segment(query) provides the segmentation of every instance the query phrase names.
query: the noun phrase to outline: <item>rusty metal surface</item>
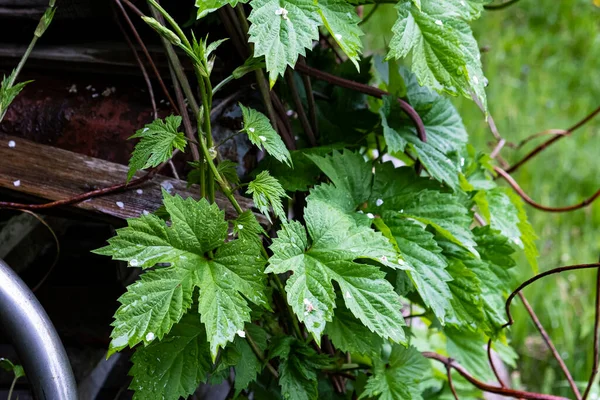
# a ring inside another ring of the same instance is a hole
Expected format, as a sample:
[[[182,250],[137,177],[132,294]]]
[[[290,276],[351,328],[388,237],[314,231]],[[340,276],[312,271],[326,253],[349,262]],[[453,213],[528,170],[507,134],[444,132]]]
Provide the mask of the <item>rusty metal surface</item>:
[[[44,144],[117,163],[126,164],[129,158],[135,143],[126,139],[152,119],[152,111],[148,95],[143,90],[135,79],[128,80],[86,79],[77,78],[71,79],[39,76],[35,78],[14,101],[0,126],[0,132]],[[157,101],[161,107],[161,114],[165,115],[170,111],[159,96]]]

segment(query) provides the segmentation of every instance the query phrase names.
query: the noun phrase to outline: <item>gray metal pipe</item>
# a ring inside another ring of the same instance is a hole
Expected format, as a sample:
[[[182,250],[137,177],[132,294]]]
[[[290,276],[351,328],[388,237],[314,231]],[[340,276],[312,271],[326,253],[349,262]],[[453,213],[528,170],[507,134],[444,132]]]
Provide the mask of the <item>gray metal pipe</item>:
[[[10,267],[0,259],[0,323],[11,339],[33,389],[34,394],[38,400],[77,400],[77,389],[71,367],[64,348],[54,327],[45,311],[33,293]]]

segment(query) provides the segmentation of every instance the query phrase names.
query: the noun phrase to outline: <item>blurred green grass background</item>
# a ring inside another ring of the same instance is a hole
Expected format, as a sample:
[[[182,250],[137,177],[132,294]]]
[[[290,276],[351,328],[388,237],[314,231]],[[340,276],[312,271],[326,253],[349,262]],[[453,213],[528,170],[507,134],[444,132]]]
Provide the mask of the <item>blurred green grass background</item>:
[[[487,91],[490,111],[503,138],[515,143],[537,132],[552,128],[567,129],[600,105],[600,8],[591,0],[573,0],[551,1],[522,0],[516,4],[500,11],[489,11],[471,25],[481,48],[488,50],[481,55],[485,73],[489,80]],[[527,297],[583,391],[592,367],[592,335],[594,319],[595,273],[591,270],[553,276],[538,282],[525,292]],[[514,176],[526,192],[540,204],[557,206],[574,204],[593,194],[600,186],[600,115],[569,138],[563,139],[523,166]],[[570,264],[597,262],[600,254],[600,201],[585,209],[561,214],[550,214],[528,207],[528,214],[539,237],[538,243],[540,271]],[[569,397],[573,396],[557,364],[547,350],[521,304],[514,302],[513,309],[516,321],[511,333],[513,344],[520,356],[519,367],[523,387]],[[382,52],[391,37],[390,29],[397,16],[391,5],[381,5],[378,11],[363,27],[367,34],[364,39],[366,52]],[[488,149],[492,137],[480,111],[469,99],[456,98],[455,102],[470,134],[472,143],[479,149]],[[532,142],[519,151],[506,147],[501,154],[508,162],[514,162],[540,142],[550,137],[546,136]],[[532,273],[523,258],[518,276],[521,281],[530,277]],[[591,397],[598,398],[597,384]]]

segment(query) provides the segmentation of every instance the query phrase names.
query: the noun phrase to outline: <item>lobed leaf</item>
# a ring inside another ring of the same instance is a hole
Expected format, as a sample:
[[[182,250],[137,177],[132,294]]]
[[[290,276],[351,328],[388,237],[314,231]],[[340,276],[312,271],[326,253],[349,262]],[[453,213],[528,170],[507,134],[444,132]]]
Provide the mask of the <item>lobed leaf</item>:
[[[288,300],[293,310],[319,344],[326,322],[332,321],[336,295],[332,281],[338,284],[346,306],[365,326],[382,337],[399,342],[404,340],[403,319],[400,309],[400,300],[390,284],[384,279],[385,275],[377,266],[356,263],[356,259],[368,259],[390,264],[397,259],[396,252],[387,239],[367,226],[357,224],[353,218],[320,198],[313,198],[312,193],[307,199],[305,218],[310,240],[304,227],[297,222],[285,223],[271,246],[273,253],[267,272],[282,273],[288,271],[293,272],[286,285]]]
[[[286,220],[287,216],[283,206],[282,199],[288,197],[281,185],[277,180],[270,175],[268,171],[263,171],[258,174],[254,180],[249,183],[247,193],[253,195],[254,205],[271,221],[269,209],[271,207],[275,215],[282,220]]]
[[[268,118],[263,114],[253,109],[245,107],[241,104],[239,104],[243,117],[243,127],[242,131],[246,133],[252,143],[261,149],[264,148],[266,152],[281,162],[285,162],[288,166],[292,167],[292,160],[289,152],[278,133],[274,130]]]
[[[271,88],[275,83],[279,75],[283,76],[287,66],[294,67],[299,55],[305,56],[305,49],[311,49],[313,40],[318,40],[318,28],[321,23],[315,3],[311,0],[251,0],[252,11],[247,19],[252,23],[249,30],[249,42],[254,43],[254,57],[265,57],[267,71],[269,72],[269,79]]]
[[[133,366],[129,373],[133,377],[130,388],[135,391],[134,399],[155,400],[184,398],[193,394],[201,382],[205,382],[212,366],[209,360],[209,348],[205,331],[197,315],[187,313],[164,339],[159,342],[155,342],[145,347],[138,348],[132,358]]]
[[[158,119],[147,125],[142,129],[139,130],[129,139],[138,138],[142,139],[136,145],[132,154],[129,164],[128,180],[130,180],[138,170],[155,167],[168,160],[172,157],[174,149],[184,150],[186,146],[187,141],[183,133],[178,132],[182,119],[180,116],[169,116],[162,120]]]
[[[171,221],[170,226],[156,216],[151,215],[129,220],[128,227],[117,230],[117,236],[109,240],[109,245],[96,251],[97,254],[109,255],[116,259],[128,261],[131,266],[150,267],[158,263],[170,263],[171,267],[158,269],[143,274],[140,281],[128,287],[128,291],[119,300],[122,305],[115,314],[109,354],[140,342],[149,343],[156,338],[161,339],[183,315],[192,304],[192,295],[195,287],[200,288],[198,300],[200,316],[209,338],[211,354],[214,359],[219,349],[234,339],[237,332],[244,329],[244,323],[250,320],[250,311],[247,300],[268,308],[263,271],[265,262],[260,253],[260,247],[253,241],[236,240],[224,243],[227,232],[227,223],[224,219],[224,213],[214,204],[210,205],[204,198],[199,203],[190,198],[185,200],[178,196],[173,197],[164,192],[164,204]]]
[[[340,47],[358,69],[360,70],[358,60],[362,46],[360,37],[364,34],[358,24],[360,20],[355,10],[355,8],[344,0],[317,0],[318,11],[322,19],[323,24]]]

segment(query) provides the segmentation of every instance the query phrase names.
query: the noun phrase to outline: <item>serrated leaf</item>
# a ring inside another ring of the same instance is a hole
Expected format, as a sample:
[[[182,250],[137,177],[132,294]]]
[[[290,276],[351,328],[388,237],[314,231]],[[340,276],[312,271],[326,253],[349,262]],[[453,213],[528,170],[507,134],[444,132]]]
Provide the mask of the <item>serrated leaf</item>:
[[[469,21],[479,18],[484,9],[484,5],[492,2],[492,0],[439,0],[435,1],[427,0],[422,1],[427,5],[428,14],[438,17],[447,17],[460,18]]]
[[[283,221],[288,219],[281,200],[288,197],[279,182],[270,175],[268,171],[261,171],[254,180],[249,183],[247,193],[253,195],[254,204],[259,210],[263,214],[271,221],[269,210],[269,208],[272,208],[275,215]]]
[[[486,77],[484,76],[479,46],[470,27],[465,21],[459,20],[455,20],[450,22],[454,28],[456,33],[460,36],[461,48],[465,57],[470,86],[483,107],[484,111],[487,111],[487,98],[485,90],[488,81]]]
[[[440,321],[444,323],[446,311],[449,307],[452,296],[448,283],[452,278],[446,270],[447,262],[441,254],[442,249],[437,246],[432,234],[428,232],[421,226],[413,221],[398,217],[395,213],[388,216],[384,214],[383,218],[389,228],[398,247],[405,260],[414,270],[406,272],[413,282],[425,304],[431,308]]]
[[[375,176],[372,189],[371,197],[369,200],[369,205],[379,207],[372,209],[378,212],[384,210],[402,210],[404,205],[408,203],[414,195],[426,189],[437,190],[440,188],[440,184],[433,180],[422,177],[418,177],[414,169],[409,167],[403,167],[397,168],[390,162],[375,164]]]
[[[258,222],[255,215],[250,210],[246,210],[237,217],[233,222],[233,231],[237,234],[239,238],[243,240],[254,241],[259,244],[262,244],[262,240],[261,235],[266,235],[266,233],[262,226]]]
[[[285,162],[288,166],[292,167],[291,155],[283,142],[281,138],[273,128],[268,118],[263,114],[253,109],[245,107],[241,104],[239,104],[242,111],[243,119],[243,127],[242,131],[246,133],[252,143],[261,149],[264,148],[266,152],[281,162]]]
[[[379,116],[380,114],[383,130],[383,134],[386,144],[388,148],[391,153],[399,153],[404,152],[407,144],[407,141],[392,127],[390,125],[388,121],[388,117],[391,113],[395,99],[386,96],[384,97],[382,106],[379,110]]]
[[[469,228],[472,220],[469,210],[464,206],[458,196],[448,193],[443,193],[433,190],[436,186],[434,181],[423,178],[417,178],[412,168],[403,167],[395,169],[391,163],[384,163],[376,166],[372,193],[368,208],[374,213],[380,213],[384,211],[396,212],[398,217],[407,218],[412,218],[425,224],[431,225],[438,232],[453,242],[464,247],[477,256],[476,243]]]
[[[211,369],[211,364],[209,360],[209,348],[205,331],[197,314],[189,313],[182,318],[180,322],[175,325],[172,330],[163,340],[155,342],[145,347],[138,348],[132,358],[133,366],[128,374],[134,377],[129,388],[135,391],[134,399],[160,400],[164,399],[173,400],[188,396],[194,393],[200,383],[206,381],[207,376]]]
[[[9,106],[28,83],[33,81],[27,81],[16,83],[11,84],[11,81],[14,81],[16,76],[17,71],[13,70],[9,76],[3,76],[3,80],[0,84],[0,121],[2,121]]]
[[[115,314],[111,336],[112,340],[109,346],[109,355],[121,350],[128,345],[132,347],[139,342],[150,343],[156,339],[160,339],[171,330],[172,326],[179,321],[191,306],[194,282],[194,269],[170,267],[148,272],[142,275],[138,282],[129,286],[126,293],[119,298],[121,305]]]
[[[379,111],[382,121],[384,138],[389,149],[392,153],[404,152],[407,145],[415,152],[418,158],[432,177],[447,184],[453,189],[457,189],[459,185],[459,167],[451,161],[447,154],[462,148],[466,142],[467,136],[459,116],[449,101],[438,95],[433,95],[428,89],[419,87],[415,80],[410,75],[406,75],[408,86],[408,97],[412,94],[414,99],[411,103],[423,118],[427,136],[427,142],[423,142],[418,136],[413,122],[401,117],[401,111],[394,97],[384,97],[382,106]],[[424,96],[423,89],[427,91]]]
[[[237,172],[237,164],[229,160],[221,160],[216,167],[219,174],[225,178],[231,184],[236,186],[240,183],[240,179]]]
[[[342,153],[335,151],[330,155],[321,156],[308,154],[307,157],[315,163],[327,176],[337,188],[343,189],[350,194],[356,206],[366,201],[369,197],[373,178],[372,167],[360,154],[346,149]]]
[[[198,273],[200,291],[199,308],[202,322],[204,322],[211,345],[211,354],[215,357],[219,348],[230,342],[243,327],[245,322],[250,321],[250,309],[247,303],[246,298],[255,304],[268,307],[268,301],[266,297],[265,280],[263,269],[265,261],[260,254],[260,248],[254,242],[237,240],[225,244],[218,249],[213,261],[209,263],[210,269],[206,268]]]
[[[139,130],[129,139],[138,138],[142,139],[136,145],[132,154],[129,164],[128,180],[130,180],[138,170],[154,167],[170,159],[175,148],[182,151],[186,148],[187,141],[183,133],[178,132],[182,119],[180,116],[169,116],[162,120],[158,119],[147,125],[142,129]]]
[[[279,372],[280,376],[279,381],[283,398],[298,400],[315,400],[319,397],[317,376],[318,370],[328,364],[328,357],[319,355],[311,348],[304,343],[297,340],[291,337],[284,337],[275,339],[270,355],[270,358],[280,357]]]
[[[317,7],[312,0],[251,0],[252,11],[248,18],[252,24],[249,30],[249,42],[254,43],[254,58],[265,56],[266,65],[271,88],[276,81],[278,76],[283,76],[287,66],[294,67],[299,55],[305,56],[305,49],[311,49],[313,40],[318,40],[318,28],[321,22],[317,12]]]
[[[517,209],[519,221],[518,227],[521,233],[521,240],[523,244],[526,257],[535,275],[538,273],[538,264],[537,260],[539,253],[536,246],[535,241],[538,238],[531,224],[528,220],[523,200],[518,195],[512,191],[509,190],[506,192],[510,199]]]
[[[263,370],[263,364],[256,356],[249,344],[247,340],[239,337],[234,340],[234,345],[240,355],[239,360],[234,364],[235,372],[235,380],[234,384],[235,392],[235,398],[242,390],[246,389],[251,382],[255,381],[258,375]],[[266,333],[262,328],[248,323],[246,328],[251,335],[252,339],[261,351],[265,351],[267,347],[266,338]]]
[[[398,19],[392,29],[394,34],[390,43],[390,50],[387,57],[400,59],[406,57],[412,50],[412,69],[415,73],[421,85],[470,97],[470,95],[475,78],[470,78],[468,70],[475,71],[477,66],[470,51],[473,47],[467,31],[463,25],[458,26],[462,19],[473,19],[473,9],[464,7],[455,14],[450,12],[456,4],[455,0],[428,0],[422,2],[420,10],[414,3],[406,2],[397,3]]]
[[[186,199],[163,192],[166,210],[171,220],[171,226],[152,214],[128,220],[128,227],[117,230],[117,236],[109,240],[109,245],[96,251],[97,254],[109,255],[118,260],[128,261],[131,266],[150,267],[158,263],[170,263],[171,267],[158,269],[144,274],[139,282],[130,286],[120,300],[122,305],[116,312],[109,354],[142,341],[148,343],[165,335],[191,305],[193,288],[199,287],[199,311],[209,339],[212,357],[216,356],[218,350],[233,339],[238,331],[243,329],[245,322],[250,320],[250,311],[246,299],[256,304],[268,307],[265,291],[263,268],[265,262],[256,243],[251,241],[237,240],[224,243],[227,232],[227,223],[224,219],[224,212],[203,199],[197,202],[190,198]]]
[[[304,322],[307,329],[319,344],[326,322],[332,321],[336,295],[332,281],[339,285],[345,304],[358,319],[372,331],[384,338],[389,338],[397,342],[404,341],[403,319],[400,309],[400,300],[390,284],[384,279],[385,275],[377,266],[355,263],[356,259],[370,259],[381,263],[396,259],[396,253],[392,245],[383,236],[364,225],[358,225],[352,217],[322,199],[323,197],[314,198],[311,194],[307,199],[305,218],[309,236],[302,225],[294,221],[283,225],[272,245],[273,254],[267,271],[276,273],[293,272],[286,285],[288,301],[301,322]]]
[[[336,146],[326,146],[290,151],[293,167],[283,164],[271,157],[266,157],[260,161],[257,171],[268,170],[272,176],[278,180],[286,191],[294,192],[297,191],[307,191],[309,187],[314,186],[317,182],[320,174],[320,170],[308,157],[308,155],[318,155],[323,156],[331,152],[337,148],[341,148],[344,147],[340,145]]]
[[[483,305],[481,289],[481,282],[475,273],[469,269],[461,262],[457,260],[454,260],[449,263],[447,271],[453,279],[448,284],[451,293],[450,306],[447,310],[447,324],[473,331],[477,331],[485,318],[483,310]]]
[[[514,251],[507,238],[493,230],[488,226],[473,229],[474,235],[481,258],[476,260],[462,248],[439,237],[435,239],[443,249],[445,255],[450,259],[455,259],[462,263],[477,276],[480,283],[482,304],[485,317],[478,325],[489,337],[496,334],[499,327],[506,322],[506,315],[504,309],[504,301],[507,294],[511,289],[511,277],[509,271],[516,263],[511,257]]]
[[[198,8],[197,15],[197,19],[200,19],[226,5],[230,5],[231,7],[235,7],[239,3],[247,3],[248,0],[196,0],[194,5]]]
[[[406,138],[409,143],[409,145],[415,152],[419,161],[424,165],[428,173],[434,178],[441,182],[445,183],[454,190],[458,189],[459,185],[459,180],[458,176],[459,172],[457,167],[445,154],[438,150],[430,144],[422,141],[418,138],[413,136],[407,136]]]
[[[430,366],[428,361],[413,347],[406,348],[400,345],[394,345],[388,361],[384,363],[380,361],[375,367],[373,376],[370,377],[364,391],[359,398],[364,398],[368,396],[372,396],[381,400],[421,400],[419,383],[426,379]]]
[[[364,34],[358,25],[360,19],[356,13],[355,8],[344,0],[318,0],[316,3],[324,25],[343,51],[355,65],[358,70],[359,68],[358,60],[362,45],[360,37]]]
[[[331,341],[336,348],[345,352],[356,353],[369,356],[374,356],[379,354],[383,341],[380,337],[369,330],[338,300],[334,317],[332,322],[327,323],[325,331]]]
[[[452,151],[459,151],[463,149],[467,142],[468,136],[460,115],[450,100],[434,91],[426,87],[421,86],[417,81],[416,76],[406,68],[400,68],[400,73],[407,87],[407,97],[410,104],[419,114],[424,124],[427,135],[427,142],[440,152],[446,154]],[[405,132],[417,137],[417,132],[413,123],[410,122],[398,127],[398,131],[401,135]]]
[[[519,220],[518,211],[508,196],[505,190],[500,188],[496,188],[486,192],[488,210],[484,214],[489,213],[489,223],[492,229],[498,230],[503,235],[511,242],[517,246],[523,248],[523,244],[520,238],[521,234],[518,226]]]

